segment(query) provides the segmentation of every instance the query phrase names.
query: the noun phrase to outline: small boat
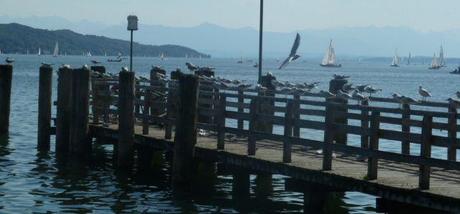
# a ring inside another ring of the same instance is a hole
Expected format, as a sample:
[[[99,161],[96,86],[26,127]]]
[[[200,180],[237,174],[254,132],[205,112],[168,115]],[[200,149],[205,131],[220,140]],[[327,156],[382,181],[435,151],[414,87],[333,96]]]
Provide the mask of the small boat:
[[[390,66],[393,67],[399,67],[400,62],[400,58],[397,53],[397,50],[395,50],[395,54],[393,58],[393,60]]]
[[[59,44],[60,43],[56,42],[53,54],[53,57],[57,57],[59,54]]]
[[[429,68],[429,69],[436,70],[440,69],[442,67],[439,63],[439,60],[435,53],[432,60],[431,65]]]
[[[118,58],[114,59],[109,59],[106,61],[111,62],[122,62],[122,58]]]
[[[320,66],[325,67],[336,68],[340,68],[341,66],[341,64],[337,64],[336,60],[336,56],[335,51],[333,46],[333,42],[334,41],[330,40],[330,44],[328,48]]]
[[[453,71],[449,72],[452,74],[460,74],[460,66],[458,66],[458,68]]]
[[[7,57],[5,60],[6,63],[10,64],[15,62],[15,59],[13,58]]]

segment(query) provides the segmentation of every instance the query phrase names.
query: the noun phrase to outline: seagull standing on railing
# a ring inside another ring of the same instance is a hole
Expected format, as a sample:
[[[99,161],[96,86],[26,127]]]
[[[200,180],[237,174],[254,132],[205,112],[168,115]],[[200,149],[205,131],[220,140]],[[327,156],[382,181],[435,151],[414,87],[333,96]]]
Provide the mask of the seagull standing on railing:
[[[284,61],[280,66],[279,69],[280,70],[287,66],[290,62],[294,61],[300,57],[301,56],[297,55],[297,51],[300,45],[300,41],[301,39],[299,34],[297,33],[294,43],[291,49],[290,55]]]
[[[339,90],[336,95],[336,97],[346,100],[351,99],[352,97],[352,95],[348,94],[348,93],[341,90]]]
[[[364,91],[365,92],[369,94],[369,97],[372,97],[372,94],[374,94],[380,91],[382,91],[382,89],[378,89],[371,86],[369,86],[365,88]]]
[[[357,104],[361,103],[360,102],[368,99],[369,98],[365,96],[360,93],[358,92],[360,91],[355,90],[352,95],[352,98],[356,100],[357,100]]]
[[[343,85],[341,90],[345,92],[349,93],[355,89],[356,88],[354,88],[352,83],[348,83]]]
[[[366,84],[364,85],[360,85],[356,86],[356,90],[357,90],[362,93],[363,92],[365,92],[365,89],[371,85]]]
[[[426,89],[425,89],[421,86],[419,86],[419,91],[418,91],[421,96],[422,96],[422,100],[425,101],[427,100],[427,98],[432,96],[430,92]]]
[[[455,104],[456,107],[460,106],[460,99],[454,98],[448,98],[447,101],[449,101],[451,103]]]
[[[320,95],[326,98],[331,98],[335,97],[335,94],[332,93],[328,91],[321,90],[319,93],[319,95]]]

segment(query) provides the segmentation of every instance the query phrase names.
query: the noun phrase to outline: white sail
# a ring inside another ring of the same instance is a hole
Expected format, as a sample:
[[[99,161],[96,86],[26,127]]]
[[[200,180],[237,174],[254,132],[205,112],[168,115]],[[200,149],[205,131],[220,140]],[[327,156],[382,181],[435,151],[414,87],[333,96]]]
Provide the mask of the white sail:
[[[393,60],[391,66],[397,66],[395,67],[399,66],[400,62],[400,57],[398,55],[397,50],[395,50],[395,54],[393,58]]]
[[[328,48],[326,51],[326,53],[323,58],[321,65],[324,66],[341,66],[336,64],[336,57],[335,50],[333,46],[332,39]]]
[[[41,48],[39,48],[38,51],[37,55],[39,55],[40,57],[41,53]]]
[[[53,54],[54,57],[57,57],[59,54],[59,46],[58,42],[56,42]]]
[[[440,66],[438,59],[439,58],[435,55],[437,54],[434,54],[431,65],[431,68],[436,68]]]
[[[439,66],[445,66],[445,61],[443,48],[444,47],[440,46],[439,61]]]
[[[88,51],[87,56],[91,57],[92,55],[90,51]]]
[[[410,65],[412,56],[411,57],[411,53],[409,51],[408,61],[407,59],[407,64]]]

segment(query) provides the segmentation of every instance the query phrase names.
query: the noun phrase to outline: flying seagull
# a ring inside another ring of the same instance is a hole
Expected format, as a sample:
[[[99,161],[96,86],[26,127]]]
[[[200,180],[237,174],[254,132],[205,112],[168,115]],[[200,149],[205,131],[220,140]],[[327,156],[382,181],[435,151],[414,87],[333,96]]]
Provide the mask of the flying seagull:
[[[294,43],[292,47],[290,55],[287,58],[281,65],[279,68],[280,70],[287,66],[290,62],[294,61],[300,57],[301,56],[297,55],[297,51],[300,45],[300,39],[301,39],[299,34],[297,33]]]

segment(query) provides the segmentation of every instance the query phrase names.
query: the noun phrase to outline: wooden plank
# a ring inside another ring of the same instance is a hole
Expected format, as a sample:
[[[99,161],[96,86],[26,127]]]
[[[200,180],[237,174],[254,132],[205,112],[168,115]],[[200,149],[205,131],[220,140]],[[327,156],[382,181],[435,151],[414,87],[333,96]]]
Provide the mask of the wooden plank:
[[[289,101],[287,104],[287,109],[285,114],[284,133],[285,140],[283,142],[283,162],[286,163],[290,163],[292,160],[291,156],[292,150],[292,145],[289,139],[293,134],[293,132],[295,129],[293,130],[293,120],[296,120],[294,113],[295,104],[293,103],[296,101]]]
[[[433,117],[430,115],[426,115],[423,120],[422,137],[422,143],[420,152],[420,156],[426,158],[430,158],[431,156],[431,151],[432,125]],[[422,190],[426,190],[430,188],[430,172],[431,170],[430,166],[422,165],[420,165],[419,184],[419,188]]]
[[[380,113],[376,111],[375,111],[373,112],[372,113],[371,119],[370,132],[369,149],[373,151],[378,151],[379,149],[379,130],[380,126],[379,119]],[[368,160],[368,168],[367,177],[370,181],[371,180],[377,179],[378,169],[378,158],[374,156],[370,156]]]

